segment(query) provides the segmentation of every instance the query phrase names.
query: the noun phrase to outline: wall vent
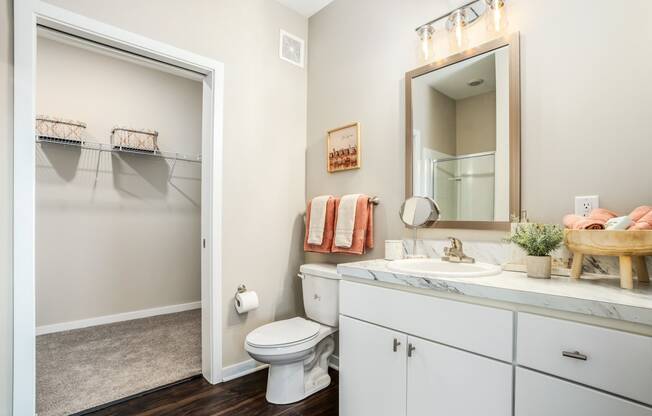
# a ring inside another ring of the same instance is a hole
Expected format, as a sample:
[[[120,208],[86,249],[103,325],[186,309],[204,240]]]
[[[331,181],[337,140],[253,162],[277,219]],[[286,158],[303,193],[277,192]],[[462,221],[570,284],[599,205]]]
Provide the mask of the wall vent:
[[[305,59],[305,42],[304,40],[281,29],[280,34],[280,49],[279,51],[281,59],[303,68]]]

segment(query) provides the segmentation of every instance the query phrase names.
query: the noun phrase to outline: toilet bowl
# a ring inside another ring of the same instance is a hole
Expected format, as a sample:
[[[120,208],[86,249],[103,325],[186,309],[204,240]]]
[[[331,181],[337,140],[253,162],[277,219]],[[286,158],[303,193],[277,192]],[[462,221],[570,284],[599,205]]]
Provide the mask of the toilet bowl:
[[[314,264],[301,265],[299,276],[302,280],[302,289],[307,319],[299,317],[274,322],[261,326],[248,334],[245,341],[245,349],[254,360],[269,364],[266,398],[268,402],[276,404],[285,404],[299,401],[329,385],[331,380],[328,374],[328,361],[334,350],[335,344],[333,334],[337,331],[339,307],[339,278],[334,265]]]

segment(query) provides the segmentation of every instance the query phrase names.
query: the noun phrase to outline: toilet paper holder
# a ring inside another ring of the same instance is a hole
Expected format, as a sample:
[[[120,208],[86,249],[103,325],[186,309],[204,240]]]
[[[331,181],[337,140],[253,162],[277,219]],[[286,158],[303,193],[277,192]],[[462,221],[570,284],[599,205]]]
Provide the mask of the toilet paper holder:
[[[243,293],[247,291],[246,285],[242,284],[240,285],[239,285],[234,296],[238,296],[236,295]]]

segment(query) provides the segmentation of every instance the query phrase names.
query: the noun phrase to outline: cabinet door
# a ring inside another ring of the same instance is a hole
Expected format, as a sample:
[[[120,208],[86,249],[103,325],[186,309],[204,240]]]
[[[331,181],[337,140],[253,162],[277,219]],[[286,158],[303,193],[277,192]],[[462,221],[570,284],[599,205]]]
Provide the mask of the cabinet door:
[[[455,415],[460,416],[511,416],[512,408],[512,365],[417,338],[408,337],[408,353],[407,416]]]
[[[340,416],[405,416],[406,404],[406,335],[347,317],[340,316],[339,385]]]
[[[515,416],[652,416],[652,409],[620,398],[555,378],[518,367],[516,374],[516,387]]]

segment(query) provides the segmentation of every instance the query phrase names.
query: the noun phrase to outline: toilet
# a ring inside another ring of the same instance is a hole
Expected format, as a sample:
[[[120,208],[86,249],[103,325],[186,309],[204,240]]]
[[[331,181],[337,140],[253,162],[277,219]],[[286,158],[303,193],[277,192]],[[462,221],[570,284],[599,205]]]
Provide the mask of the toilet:
[[[337,330],[339,309],[339,276],[334,265],[322,264],[306,264],[301,266],[299,276],[301,280],[306,318],[297,317],[264,325],[254,330],[247,335],[245,342],[245,349],[254,360],[269,364],[269,371],[266,394],[267,401],[276,404],[286,404],[299,401],[328,386],[331,380],[328,374],[328,361],[335,348],[334,334]]]

